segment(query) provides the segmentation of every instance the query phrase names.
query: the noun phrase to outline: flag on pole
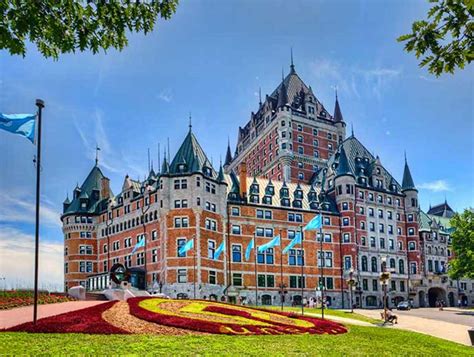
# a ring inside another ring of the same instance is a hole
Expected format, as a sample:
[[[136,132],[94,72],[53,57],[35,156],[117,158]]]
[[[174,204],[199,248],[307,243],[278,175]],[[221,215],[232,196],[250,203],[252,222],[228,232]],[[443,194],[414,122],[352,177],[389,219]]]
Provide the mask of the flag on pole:
[[[300,232],[296,232],[295,236],[291,241],[287,247],[286,246],[282,252],[284,254],[288,253],[289,250],[293,248],[296,244],[301,244],[302,240],[301,238],[301,234]]]
[[[137,243],[133,249],[131,253],[132,254],[133,254],[140,248],[145,246],[145,238],[143,235],[140,240]]]
[[[215,251],[214,254],[213,260],[218,260],[219,257],[222,252],[225,251],[225,242],[223,241]]]
[[[317,215],[302,229],[305,231],[315,230],[321,228],[322,228],[322,217],[321,215]]]
[[[245,255],[245,259],[247,262],[250,258],[250,256],[251,252],[255,245],[254,239],[252,239],[249,243],[246,249]]]
[[[34,143],[35,134],[36,118],[36,114],[6,114],[0,113],[0,129],[16,134],[22,135]]]
[[[272,240],[265,244],[258,247],[258,252],[261,253],[268,249],[275,247],[280,245],[280,236],[278,235],[279,236],[275,236]]]
[[[180,248],[178,252],[180,255],[184,254],[189,250],[193,249],[194,245],[194,239],[190,239],[182,246]]]

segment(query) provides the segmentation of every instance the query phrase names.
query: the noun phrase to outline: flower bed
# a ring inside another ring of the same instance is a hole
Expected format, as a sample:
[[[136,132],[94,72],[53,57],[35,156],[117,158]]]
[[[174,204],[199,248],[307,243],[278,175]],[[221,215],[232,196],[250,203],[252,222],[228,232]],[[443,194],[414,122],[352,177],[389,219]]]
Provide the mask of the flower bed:
[[[163,325],[203,332],[218,334],[238,335],[313,334],[338,334],[348,332],[343,325],[330,321],[287,313],[256,309],[215,302],[195,300],[172,300],[156,298],[134,298],[128,300],[131,314],[141,319]]]
[[[129,333],[108,323],[102,317],[102,313],[112,307],[117,302],[111,301],[91,307],[62,314],[45,318],[38,320],[36,325],[30,322],[15,326],[3,331],[25,332],[42,333],[76,333],[99,334],[127,334]]]
[[[5,310],[23,306],[28,306],[34,304],[34,295],[33,291],[5,291],[0,293],[0,310]],[[38,304],[47,304],[65,302],[69,301],[73,301],[76,299],[60,294],[50,293],[44,292],[40,292],[38,296]]]

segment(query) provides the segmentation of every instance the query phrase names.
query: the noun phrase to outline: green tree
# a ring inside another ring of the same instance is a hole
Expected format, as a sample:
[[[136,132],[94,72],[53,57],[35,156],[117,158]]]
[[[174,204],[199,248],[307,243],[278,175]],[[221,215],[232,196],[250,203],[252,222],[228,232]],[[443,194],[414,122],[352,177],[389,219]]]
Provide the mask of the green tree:
[[[405,50],[408,52],[414,52],[418,60],[421,56],[420,67],[428,66],[429,72],[438,76],[444,73],[453,73],[458,68],[464,68],[465,64],[471,62],[474,58],[474,24],[473,20],[474,12],[474,0],[430,0],[430,2],[435,4],[428,12],[428,20],[423,20],[417,21],[412,24],[412,33],[400,36],[397,40],[400,42],[405,42]]]
[[[58,58],[60,54],[90,50],[95,54],[101,49],[105,51],[111,47],[121,50],[128,44],[127,37],[127,32],[142,32],[146,34],[153,30],[158,16],[164,19],[169,19],[176,11],[178,0],[167,0],[145,1],[132,0],[126,1],[107,0],[89,1],[63,0],[0,0],[0,49],[6,49],[13,55],[20,55],[25,56],[27,41],[35,44],[40,52],[46,57]]]
[[[457,214],[450,219],[450,224],[454,231],[451,236],[452,240],[452,250],[455,258],[451,260],[449,264],[449,274],[452,279],[458,279],[464,277],[474,279],[474,211],[466,209],[462,214]]]

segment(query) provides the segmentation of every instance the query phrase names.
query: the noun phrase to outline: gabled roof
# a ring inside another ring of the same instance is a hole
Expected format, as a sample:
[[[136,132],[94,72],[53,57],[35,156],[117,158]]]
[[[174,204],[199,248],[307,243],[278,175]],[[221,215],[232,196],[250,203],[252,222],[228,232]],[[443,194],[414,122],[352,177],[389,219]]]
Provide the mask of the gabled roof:
[[[339,160],[338,165],[336,169],[336,177],[346,175],[354,176],[350,169],[347,156],[346,154],[343,146],[342,145],[340,149]]]
[[[183,142],[177,152],[169,167],[168,174],[173,175],[187,173],[203,172],[203,168],[206,167],[210,168],[212,178],[216,179],[218,175],[208,159],[202,148],[190,129]],[[180,170],[179,165],[184,165],[184,170]]]

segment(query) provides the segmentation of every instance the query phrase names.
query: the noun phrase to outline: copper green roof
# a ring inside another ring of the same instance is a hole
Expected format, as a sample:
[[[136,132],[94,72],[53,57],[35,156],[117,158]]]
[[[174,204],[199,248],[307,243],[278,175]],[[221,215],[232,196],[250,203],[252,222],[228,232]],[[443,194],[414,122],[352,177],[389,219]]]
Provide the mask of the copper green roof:
[[[338,165],[336,169],[336,175],[337,177],[341,176],[346,175],[354,176],[350,169],[347,156],[345,152],[343,145],[340,150],[339,156],[339,160]]]
[[[202,148],[190,129],[183,142],[177,152],[169,167],[168,173],[171,175],[179,174],[194,173],[199,172],[204,173],[204,168],[206,167],[210,169],[211,177],[216,179],[218,175],[210,163]]]
[[[98,166],[94,166],[79,189],[77,188],[74,190],[75,194],[70,204],[65,204],[64,214],[72,214],[76,213],[93,214],[100,212],[104,199],[101,195],[101,180],[105,177]],[[87,204],[85,208],[81,205],[81,201]]]

